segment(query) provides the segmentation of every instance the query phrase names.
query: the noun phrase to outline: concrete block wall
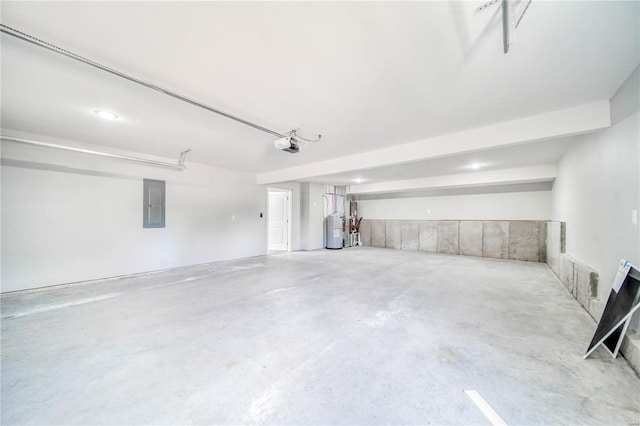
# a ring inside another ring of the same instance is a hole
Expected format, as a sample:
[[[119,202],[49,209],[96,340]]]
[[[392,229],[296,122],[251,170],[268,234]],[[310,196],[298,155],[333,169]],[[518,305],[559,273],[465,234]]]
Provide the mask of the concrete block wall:
[[[406,220],[362,220],[360,231],[363,245],[367,246],[436,253],[540,262],[546,262],[547,245],[545,244],[547,228],[544,221],[428,221]]]
[[[600,317],[604,308],[604,304],[601,300],[597,298],[598,290],[598,273],[587,266],[580,263],[565,253],[566,249],[566,224],[563,222],[547,222],[547,242],[546,240],[547,263],[552,270],[571,294],[573,295],[589,314],[597,321]]]
[[[606,303],[598,298],[598,273],[590,268],[578,262],[566,254],[566,224],[562,222],[547,222],[547,239],[546,243],[547,263],[566,288],[578,301],[597,323],[601,317]],[[621,347],[621,352],[635,372],[640,376],[640,336],[633,334],[627,334],[624,338]]]

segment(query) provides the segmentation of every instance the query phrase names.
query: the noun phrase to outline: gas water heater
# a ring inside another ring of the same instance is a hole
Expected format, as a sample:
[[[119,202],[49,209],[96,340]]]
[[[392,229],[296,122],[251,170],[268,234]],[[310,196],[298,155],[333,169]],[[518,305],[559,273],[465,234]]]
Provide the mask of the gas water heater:
[[[326,249],[342,249],[343,245],[343,226],[342,217],[337,213],[333,213],[325,218],[325,233]]]

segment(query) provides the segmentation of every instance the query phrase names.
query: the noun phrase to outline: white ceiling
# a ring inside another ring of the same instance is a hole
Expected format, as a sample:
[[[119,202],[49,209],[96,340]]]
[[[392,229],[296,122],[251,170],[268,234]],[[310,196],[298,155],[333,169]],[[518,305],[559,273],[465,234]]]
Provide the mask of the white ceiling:
[[[503,54],[499,6],[474,14],[479,2],[2,2],[2,23],[132,75],[280,132],[301,126],[300,135],[323,134],[322,141],[295,155],[275,150],[271,136],[3,34],[1,38],[2,128],[174,158],[184,149],[192,148],[189,160],[259,173],[292,167],[401,144],[490,124],[610,98],[639,62],[638,1],[533,1],[517,32],[517,41],[508,55]],[[468,155],[431,161],[321,178],[328,182],[347,183],[356,177],[373,180],[417,177],[450,172],[476,156]],[[556,161],[570,143],[564,140],[512,149],[488,151],[481,157],[501,167],[515,167]],[[102,122],[91,113],[95,108],[111,109],[121,117],[113,122]]]
[[[335,185],[361,183],[371,183],[411,179],[468,173],[473,173],[477,170],[469,166],[476,164],[480,165],[481,170],[486,171],[549,164],[555,164],[562,156],[574,141],[574,136],[550,140],[484,150],[477,152],[473,152],[377,168],[369,170],[356,170],[348,172],[317,176],[312,181]]]

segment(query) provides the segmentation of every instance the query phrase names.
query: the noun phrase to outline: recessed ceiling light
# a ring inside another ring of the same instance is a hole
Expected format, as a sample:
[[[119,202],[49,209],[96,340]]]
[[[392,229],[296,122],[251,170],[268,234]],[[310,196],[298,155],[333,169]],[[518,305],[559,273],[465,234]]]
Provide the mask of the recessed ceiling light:
[[[476,170],[484,166],[484,164],[480,163],[473,163],[467,166],[468,168]]]
[[[361,178],[358,178],[354,179],[354,182],[359,184],[360,183],[364,182],[365,180]]]
[[[106,120],[114,120],[119,117],[114,113],[110,111],[102,110],[94,110],[94,113],[101,118],[102,118]]]

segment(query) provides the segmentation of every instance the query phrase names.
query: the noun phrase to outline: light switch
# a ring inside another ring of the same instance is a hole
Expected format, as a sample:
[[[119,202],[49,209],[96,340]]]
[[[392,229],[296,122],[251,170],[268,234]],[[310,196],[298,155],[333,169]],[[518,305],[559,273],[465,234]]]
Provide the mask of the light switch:
[[[631,213],[631,221],[633,225],[637,225],[638,217],[638,211],[636,210],[632,210]]]
[[[235,215],[232,215],[231,217],[232,221],[235,221],[236,218]]]

